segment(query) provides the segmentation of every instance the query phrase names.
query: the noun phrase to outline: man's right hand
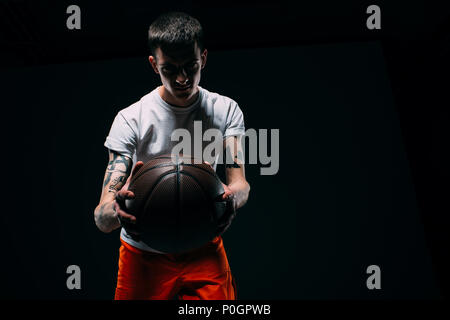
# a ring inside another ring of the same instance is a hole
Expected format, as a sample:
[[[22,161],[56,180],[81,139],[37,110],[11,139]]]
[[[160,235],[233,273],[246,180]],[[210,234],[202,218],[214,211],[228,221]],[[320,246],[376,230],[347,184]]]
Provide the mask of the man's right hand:
[[[135,196],[133,192],[128,190],[129,185],[132,178],[140,169],[144,164],[142,161],[138,161],[133,168],[132,173],[128,178],[125,184],[116,194],[113,206],[114,210],[117,214],[117,216],[121,226],[124,227],[127,232],[128,233],[133,236],[139,236],[140,232],[136,224],[136,217],[126,212],[126,208],[125,201],[128,199],[133,199]]]

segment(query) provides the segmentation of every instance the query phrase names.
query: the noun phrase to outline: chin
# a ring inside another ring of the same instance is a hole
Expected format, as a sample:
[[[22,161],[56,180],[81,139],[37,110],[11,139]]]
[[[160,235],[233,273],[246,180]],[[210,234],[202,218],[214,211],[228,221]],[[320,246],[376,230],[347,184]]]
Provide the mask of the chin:
[[[191,96],[192,92],[193,92],[193,88],[192,87],[184,91],[179,90],[175,89],[173,89],[173,94],[178,97],[187,97]]]
[[[189,92],[175,92],[174,96],[180,99],[188,100],[186,99],[190,98],[191,94],[190,92]]]

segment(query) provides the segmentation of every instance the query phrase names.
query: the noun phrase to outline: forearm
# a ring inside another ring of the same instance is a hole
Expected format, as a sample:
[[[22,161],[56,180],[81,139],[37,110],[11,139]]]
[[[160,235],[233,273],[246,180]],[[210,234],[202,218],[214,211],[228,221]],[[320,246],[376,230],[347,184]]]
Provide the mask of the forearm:
[[[250,187],[247,181],[243,181],[239,180],[240,181],[233,182],[228,185],[229,189],[233,192],[235,198],[236,204],[236,209],[237,209],[243,206],[247,202],[249,194],[250,188]]]
[[[111,201],[106,201],[96,207],[94,214],[95,222],[98,228],[103,232],[108,233],[120,227],[120,224],[118,219],[117,214],[114,209],[114,200],[109,200]]]
[[[125,156],[123,156],[113,151],[109,151],[109,162],[105,173],[101,198],[100,199],[99,204],[94,211],[94,217],[97,227],[103,232],[108,233],[118,228],[120,225],[116,211],[114,209],[114,202],[116,194],[124,185],[126,180],[129,175],[131,167],[131,159]]]

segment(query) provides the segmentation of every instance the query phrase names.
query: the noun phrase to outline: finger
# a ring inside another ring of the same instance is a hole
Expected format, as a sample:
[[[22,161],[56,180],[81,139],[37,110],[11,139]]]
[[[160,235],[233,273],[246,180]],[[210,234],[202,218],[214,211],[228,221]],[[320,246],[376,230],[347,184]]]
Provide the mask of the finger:
[[[145,164],[141,161],[138,161],[135,165],[132,172],[132,176],[134,176],[140,169]]]
[[[135,194],[131,191],[123,189],[116,193],[116,197],[115,198],[122,203],[127,199],[133,199],[135,198]]]
[[[204,163],[208,165],[212,168],[213,168],[211,164],[207,161],[204,161]]]
[[[130,219],[128,216],[129,216],[128,214],[126,218],[123,213],[118,213],[120,217],[121,221],[123,221],[127,223],[128,224],[132,225],[136,225],[136,217],[135,219],[132,215]]]
[[[120,218],[127,219],[131,222],[136,222],[136,217],[127,213],[121,209],[118,203],[116,202],[114,202],[115,211],[118,212],[116,213],[122,217]]]
[[[122,203],[125,201],[127,193],[127,190],[124,190],[122,189],[120,190],[116,193],[115,198],[116,201],[120,201]]]
[[[229,190],[225,190],[225,191],[222,196],[222,199],[225,200],[232,200],[234,198],[234,194],[230,191]]]
[[[232,192],[227,185],[222,182],[223,190],[224,188],[224,193],[222,195],[222,199],[225,200],[229,197],[230,194],[232,194]]]
[[[126,198],[129,199],[133,199],[135,198],[135,194],[131,191],[127,190],[126,194]]]

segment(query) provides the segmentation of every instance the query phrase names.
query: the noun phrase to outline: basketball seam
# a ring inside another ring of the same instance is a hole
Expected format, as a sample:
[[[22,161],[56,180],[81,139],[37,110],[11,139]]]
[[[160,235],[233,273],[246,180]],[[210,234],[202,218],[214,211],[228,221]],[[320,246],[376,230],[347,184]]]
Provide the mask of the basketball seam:
[[[147,199],[147,201],[145,201],[144,207],[142,211],[145,211],[149,199],[154,190],[162,180],[164,178],[168,175],[171,174],[175,173],[174,171],[170,171],[164,173],[160,176],[158,178],[155,182],[152,187],[145,195],[145,199]]]
[[[151,170],[156,168],[167,167],[173,165],[171,166],[175,165],[172,163],[168,164],[166,163],[162,163],[164,164],[159,164],[149,168],[147,168],[143,171],[142,172],[138,172],[134,178],[132,179],[134,180],[138,179],[140,177],[145,173]]]
[[[182,209],[180,193],[180,169],[178,159],[178,155],[176,158],[177,162],[176,167],[176,198],[178,209],[177,219],[176,228],[176,233],[177,243],[179,243],[180,233],[179,225],[180,223],[182,213]]]
[[[199,181],[191,174],[187,172],[183,171],[182,170],[183,174],[184,174],[192,178],[202,190],[205,195],[208,195],[208,193]],[[215,209],[213,203],[211,206],[212,211],[213,210]],[[217,222],[217,220],[215,216],[214,217],[214,222]],[[214,233],[213,233],[209,236],[214,237]],[[216,199],[212,199],[210,200],[214,200]]]
[[[177,165],[173,163],[166,164],[168,163],[162,163],[164,164],[159,164],[149,168],[146,168],[144,171],[140,172],[139,171],[133,179],[134,180],[135,180],[145,173],[153,169],[158,168],[170,166],[173,165]],[[183,163],[184,165],[194,167],[194,166],[203,171],[206,172],[217,179],[218,178],[216,173],[195,165],[186,163]],[[171,159],[171,157],[158,157],[151,160],[160,159]]]
[[[183,174],[184,174],[192,178],[202,190],[205,195],[208,195],[208,191],[207,193],[206,190],[202,185],[197,178],[196,178],[191,174],[187,172],[183,171],[182,170]],[[214,205],[212,205],[212,210],[215,210]],[[218,202],[214,199],[210,199],[214,201],[211,202]],[[214,221],[217,221],[215,217],[214,216]]]
[[[147,172],[153,169],[163,167],[173,165],[177,165],[172,162],[170,164],[164,163],[153,166],[149,168],[146,168],[145,171],[140,172],[139,170],[136,175],[133,179],[133,180],[136,179],[146,172]],[[160,159],[172,159],[172,157],[170,156],[160,156],[153,158],[149,161],[152,161]],[[202,168],[199,169],[201,169],[211,174],[213,174],[212,173]],[[177,157],[177,162],[178,160],[178,155]],[[185,164],[188,165],[192,165],[190,164]]]
[[[192,167],[195,167],[205,172],[206,172],[212,176],[213,176],[217,179],[218,179],[217,174],[214,172],[212,172],[208,170],[198,166],[194,164],[189,164],[183,163],[184,165]]]

